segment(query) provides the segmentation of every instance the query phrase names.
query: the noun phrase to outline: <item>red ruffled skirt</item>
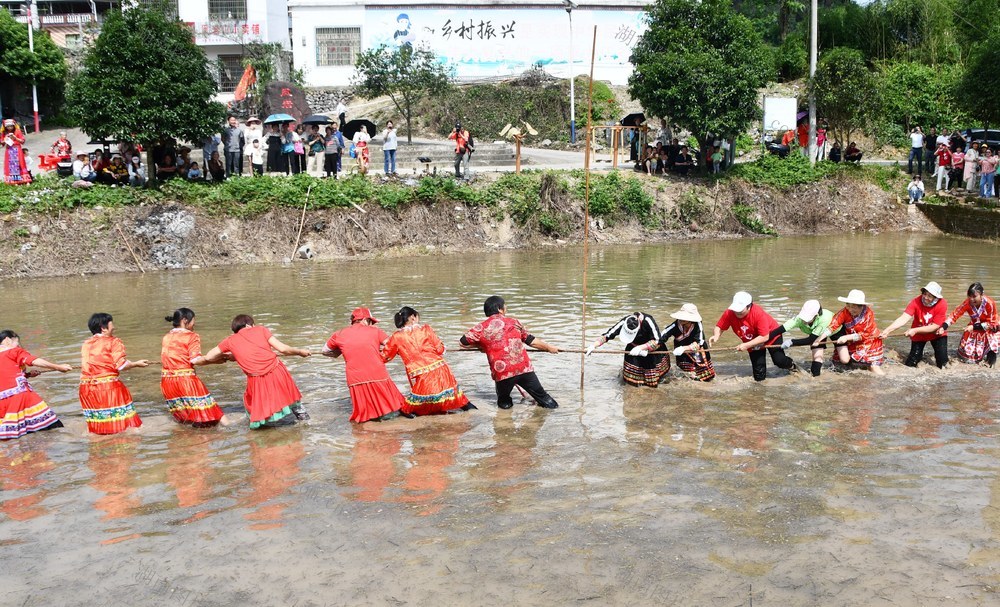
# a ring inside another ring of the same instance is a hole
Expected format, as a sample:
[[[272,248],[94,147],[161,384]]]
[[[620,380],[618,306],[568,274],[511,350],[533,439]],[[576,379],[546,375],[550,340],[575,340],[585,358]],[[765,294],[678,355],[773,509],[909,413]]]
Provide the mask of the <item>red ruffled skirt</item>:
[[[402,409],[406,403],[403,396],[391,379],[387,379],[353,385],[349,387],[353,408],[350,421],[360,423],[368,421]]]
[[[302,398],[301,394],[284,364],[280,362],[275,369],[265,375],[257,376],[247,376],[247,384],[244,396],[244,405],[250,416],[250,428],[256,428],[268,421],[276,421],[291,413],[290,406],[299,404]]]
[[[409,376],[411,384],[411,393],[405,396],[402,412],[423,415],[437,414],[460,408],[468,404],[469,400],[460,389],[449,367],[441,360],[421,369],[421,373]]]
[[[58,418],[41,397],[28,386],[26,380],[19,378],[17,388],[10,390],[13,394],[5,398],[0,398],[0,440],[14,439],[19,438],[28,433],[63,426]]]
[[[963,334],[957,352],[959,360],[966,363],[982,363],[988,352],[1000,352],[1000,333],[983,331],[972,330],[963,332]]]
[[[193,369],[186,369],[173,371],[163,370],[161,380],[161,390],[171,413],[176,421],[182,423],[212,424],[217,422],[224,416],[222,411],[202,381],[198,378]]]
[[[79,397],[89,432],[103,435],[120,433],[129,428],[142,426],[142,422],[133,405],[131,393],[116,375],[94,378],[82,378],[79,388]]]

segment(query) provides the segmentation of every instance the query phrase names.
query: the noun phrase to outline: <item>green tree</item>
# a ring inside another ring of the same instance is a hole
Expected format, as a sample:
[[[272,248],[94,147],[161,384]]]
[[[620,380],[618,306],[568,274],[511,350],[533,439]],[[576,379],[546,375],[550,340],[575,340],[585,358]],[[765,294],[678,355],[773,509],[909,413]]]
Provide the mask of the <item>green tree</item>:
[[[711,143],[712,135],[733,136],[745,130],[760,114],[757,90],[773,76],[773,60],[749,20],[733,11],[730,0],[704,0],[698,3],[687,0],[659,0],[648,8],[649,27],[637,43],[630,59],[635,69],[629,80],[629,92],[647,111],[659,116],[670,116],[673,122],[695,134],[705,151]]]
[[[183,141],[197,142],[219,129],[225,117],[225,106],[213,100],[217,87],[204,52],[193,42],[191,30],[178,21],[169,19],[160,9],[145,10],[134,8],[123,12],[109,11],[100,35],[83,60],[83,67],[68,89],[68,109],[84,131],[92,137],[138,142],[149,147],[158,140],[170,137]]]
[[[13,106],[12,100],[6,96],[16,94],[16,85],[21,84],[29,86],[33,81],[38,85],[40,101],[53,111],[57,110],[63,95],[63,88],[68,69],[65,59],[61,51],[43,31],[34,32],[34,52],[29,51],[28,32],[27,24],[18,23],[6,9],[0,9],[0,90],[4,95],[5,104]]]
[[[877,111],[877,96],[876,79],[859,51],[843,47],[838,47],[824,54],[818,65],[815,78],[811,84],[815,95],[818,114],[829,121],[830,129],[834,139],[845,144],[850,141],[853,132],[867,128],[871,123]]]
[[[1000,59],[1000,34],[995,33],[986,40],[973,47],[961,84],[960,90],[971,92],[961,97],[962,102],[970,116],[986,124],[996,125],[1000,123],[1000,104],[995,95],[987,93],[996,89],[993,83],[1000,84],[1000,76],[997,72],[997,66]],[[973,92],[980,92],[983,94],[971,94]]]
[[[352,83],[358,94],[368,98],[389,96],[398,111],[405,119],[407,131],[407,141],[412,142],[411,120],[413,107],[425,96],[441,95],[449,89],[452,72],[428,49],[405,45],[394,49],[383,46],[360,53],[355,61],[356,73]]]
[[[902,126],[907,132],[916,126],[922,126],[926,132],[929,126],[954,126],[967,119],[957,98],[962,71],[959,66],[940,66],[934,67],[912,62],[890,62],[885,65],[878,77],[879,96],[881,100],[881,120]],[[974,96],[978,104],[980,97]]]

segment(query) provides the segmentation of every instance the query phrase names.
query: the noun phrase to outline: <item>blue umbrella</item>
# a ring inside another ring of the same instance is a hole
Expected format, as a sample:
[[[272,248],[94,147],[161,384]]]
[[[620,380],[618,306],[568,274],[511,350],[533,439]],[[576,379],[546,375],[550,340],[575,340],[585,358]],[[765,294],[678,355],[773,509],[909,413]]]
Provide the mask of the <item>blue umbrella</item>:
[[[278,123],[287,122],[294,122],[295,118],[287,114],[281,113],[269,115],[264,121],[264,124]]]

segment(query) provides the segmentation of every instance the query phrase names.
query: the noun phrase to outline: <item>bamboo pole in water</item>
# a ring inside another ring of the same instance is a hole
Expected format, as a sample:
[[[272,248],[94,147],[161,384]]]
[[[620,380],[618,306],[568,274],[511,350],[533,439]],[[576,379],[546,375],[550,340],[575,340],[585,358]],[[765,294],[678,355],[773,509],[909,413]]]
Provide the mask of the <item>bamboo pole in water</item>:
[[[583,246],[583,271],[582,286],[583,298],[581,318],[581,349],[585,352],[587,345],[586,328],[587,273],[589,258],[589,216],[591,137],[593,128],[592,121],[593,78],[596,48],[597,25],[595,25],[593,31],[592,53],[590,71],[587,118],[584,168],[585,172],[585,197],[584,204],[585,216]],[[580,356],[580,389],[584,390],[585,374],[584,354]],[[571,72],[570,77],[575,77]]]

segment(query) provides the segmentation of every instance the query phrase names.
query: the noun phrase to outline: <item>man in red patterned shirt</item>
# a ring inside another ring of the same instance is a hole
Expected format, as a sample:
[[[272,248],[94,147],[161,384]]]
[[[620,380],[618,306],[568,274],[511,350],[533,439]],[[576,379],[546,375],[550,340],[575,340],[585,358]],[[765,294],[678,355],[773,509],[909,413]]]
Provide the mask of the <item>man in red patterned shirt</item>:
[[[498,296],[491,296],[484,302],[484,313],[488,318],[471,329],[459,341],[463,347],[477,347],[486,354],[495,383],[499,408],[508,409],[514,406],[510,394],[515,385],[523,389],[543,408],[555,409],[559,405],[544,389],[535,374],[526,350],[525,346],[553,353],[559,353],[557,348],[528,333],[520,322],[507,316],[504,299]]]

